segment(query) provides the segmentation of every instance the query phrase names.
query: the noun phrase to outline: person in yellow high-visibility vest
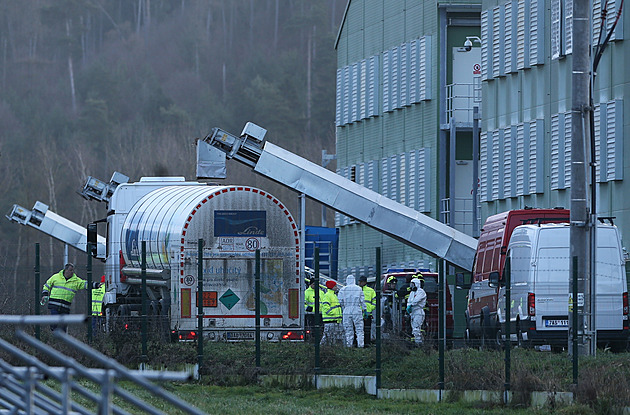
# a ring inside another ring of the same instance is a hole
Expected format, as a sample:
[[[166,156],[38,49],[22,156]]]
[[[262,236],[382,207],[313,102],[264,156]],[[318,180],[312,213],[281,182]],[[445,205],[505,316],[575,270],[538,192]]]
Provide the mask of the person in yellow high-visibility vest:
[[[73,264],[69,263],[64,266],[64,269],[53,275],[47,280],[42,289],[42,295],[41,304],[48,302],[48,307],[51,315],[60,315],[69,314],[72,301],[78,290],[88,289],[87,281],[80,279],[74,272],[75,268]],[[97,282],[93,282],[91,289],[99,288],[102,284]],[[60,328],[65,331],[68,330],[66,326],[60,324]],[[54,331],[57,327],[54,323],[50,329]]]
[[[376,308],[376,291],[367,285],[367,276],[360,276],[358,284],[362,289],[364,294],[364,298],[366,310],[366,314],[364,316],[364,345],[367,346],[371,344],[371,328],[373,317],[372,313]]]
[[[102,309],[103,301],[106,289],[105,282],[105,278],[104,274],[101,278],[101,285],[97,289],[92,289],[92,326],[93,332],[96,332],[96,329],[102,327],[103,315]]]
[[[329,344],[333,345],[343,340],[341,334],[342,332],[341,326],[342,316],[342,311],[336,292],[338,292],[339,288],[335,281],[329,280],[325,283],[327,290],[322,299],[322,317],[324,325],[324,332],[320,344]]]

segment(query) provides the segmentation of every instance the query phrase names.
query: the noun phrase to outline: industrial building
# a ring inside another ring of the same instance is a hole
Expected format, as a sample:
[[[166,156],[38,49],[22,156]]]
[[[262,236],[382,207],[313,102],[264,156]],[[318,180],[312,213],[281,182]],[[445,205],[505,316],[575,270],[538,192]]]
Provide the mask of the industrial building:
[[[337,173],[475,237],[486,217],[499,212],[526,207],[570,207],[571,70],[572,62],[572,0],[461,1],[457,2],[388,0],[349,0],[335,45],[338,59],[336,99]],[[597,70],[593,91],[595,138],[597,215],[615,217],[623,235],[630,231],[630,220],[624,195],[623,170],[628,164],[623,152],[624,120],[623,98],[628,87],[623,40],[625,20],[622,15]],[[339,274],[372,273],[375,262],[372,247],[383,246],[383,267],[437,268],[437,261],[342,215],[337,214],[335,224],[340,230]],[[590,40],[594,45],[599,40],[601,1],[593,1]],[[608,18],[603,27],[611,28],[620,1],[608,1]]]

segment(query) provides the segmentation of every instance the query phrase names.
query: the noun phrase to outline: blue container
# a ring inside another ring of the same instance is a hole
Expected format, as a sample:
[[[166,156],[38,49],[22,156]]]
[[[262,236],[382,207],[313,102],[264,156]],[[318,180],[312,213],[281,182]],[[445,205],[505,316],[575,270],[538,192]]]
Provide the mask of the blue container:
[[[315,247],[319,247],[320,265],[320,272],[327,275],[336,280],[337,280],[338,270],[339,228],[334,228],[311,226],[306,226],[305,233],[305,266],[309,267],[314,269],[314,253]]]

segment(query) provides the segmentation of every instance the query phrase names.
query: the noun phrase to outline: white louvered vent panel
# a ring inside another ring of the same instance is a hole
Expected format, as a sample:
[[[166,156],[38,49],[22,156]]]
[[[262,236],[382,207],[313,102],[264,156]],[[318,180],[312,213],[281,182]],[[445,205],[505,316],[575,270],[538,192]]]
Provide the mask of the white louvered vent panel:
[[[349,122],[353,122],[359,119],[358,111],[359,103],[359,67],[358,63],[351,64],[351,71],[350,75],[351,83],[351,106],[350,117]]]
[[[389,158],[384,158],[381,162],[381,194],[386,197],[390,198],[389,174]]]
[[[592,36],[593,34],[592,44],[594,48],[599,42],[601,27],[602,20],[601,19],[601,0],[592,0],[592,7],[593,11],[592,18]],[[604,40],[605,33],[604,33],[601,40]]]
[[[347,178],[345,179],[350,179],[350,169],[351,168],[347,167],[343,169],[343,177]],[[342,221],[343,225],[347,225],[350,224],[351,220],[351,218],[345,215],[343,215],[343,219]]]
[[[505,41],[501,37],[501,25],[500,12],[501,8],[498,6],[493,9],[493,13],[492,20],[493,20],[492,29],[493,34],[492,39],[492,71],[493,77],[499,77],[501,74],[501,48]]]
[[[564,11],[563,15],[564,21],[564,53],[568,55],[572,53],[573,35],[573,0],[564,0]]]
[[[489,18],[487,9],[481,12],[481,74],[482,80],[487,80],[489,71],[488,64],[488,47],[489,49],[488,40],[488,23],[489,25],[488,18]]]
[[[416,190],[418,182],[417,173],[418,169],[417,150],[414,150],[407,153],[407,175],[408,179],[407,181],[408,185],[407,190],[408,196],[406,205],[416,210],[417,210],[417,195]]]
[[[530,0],[529,31],[530,42],[529,51],[529,59],[530,65],[536,65],[538,62],[538,54],[539,50],[538,43],[539,30],[538,23],[538,0]]]
[[[431,37],[426,37],[419,38],[419,48],[418,52],[419,68],[419,74],[418,90],[419,100],[425,100],[429,98],[429,91],[427,90],[428,82],[428,78],[427,78],[429,71],[428,66],[430,57],[427,56],[427,50],[428,52],[427,43]]]
[[[399,161],[400,159],[399,174],[399,203],[404,204],[402,205],[407,205],[407,155],[408,154],[404,153],[400,155]]]
[[[367,118],[367,98],[368,80],[367,59],[363,59],[360,63],[360,82],[359,95],[360,103],[359,110],[358,119],[363,119]]]
[[[379,68],[378,65],[379,60],[377,55],[369,58],[368,69],[369,76],[368,89],[368,100],[367,109],[368,113],[367,116],[369,117],[377,115],[378,107],[377,96],[378,98],[378,80],[377,76]]]
[[[538,172],[538,168],[541,164],[539,158],[538,149],[537,120],[532,120],[529,125],[529,149],[526,150],[529,152],[528,168],[528,189],[530,194],[538,193],[537,179],[542,172]]]
[[[517,34],[516,51],[516,55],[517,69],[523,69],[525,66],[525,20],[526,19],[525,12],[525,0],[518,0],[517,5]]]
[[[608,101],[606,108],[606,157],[607,161],[606,168],[606,178],[608,182],[616,179],[616,159],[618,156],[616,153],[616,133],[617,135],[616,126],[616,101]]]
[[[524,189],[525,179],[524,175],[525,165],[524,132],[524,124],[521,123],[517,125],[516,136],[516,195],[519,196],[524,195]]]
[[[343,84],[342,69],[337,69],[336,82],[336,121],[335,119],[336,126],[342,126],[342,104],[343,88]]]
[[[571,112],[564,113],[565,118],[564,129],[564,176],[565,188],[569,188],[571,181],[571,153],[572,131],[572,121],[571,114]]]
[[[614,24],[617,14],[618,10],[618,6],[621,0],[608,0],[608,13],[606,23],[606,33],[610,32]],[[620,28],[620,24],[624,23],[621,17],[620,20],[612,34],[609,40],[613,41],[618,39],[617,34]]]
[[[356,166],[356,183],[360,185],[365,187],[365,163],[361,163]]]
[[[605,182],[606,178],[601,175],[602,170],[602,166],[605,166],[606,160],[601,158],[602,154],[601,149],[602,138],[601,117],[600,110],[601,106],[598,104],[594,106],[594,124],[593,128],[594,130],[595,150],[596,172],[595,174],[597,182]]]
[[[488,160],[487,156],[488,142],[488,135],[485,131],[480,134],[480,162],[479,169],[480,167],[479,178],[480,182],[479,197],[481,201],[487,201],[488,170]],[[451,194],[451,209],[453,208],[454,202]],[[451,212],[452,217],[453,212]]]
[[[399,66],[400,80],[400,98],[399,107],[403,107],[408,105],[408,53],[409,43],[405,43],[400,46],[400,62]]]
[[[512,5],[511,1],[504,4],[504,39],[505,43],[504,48],[504,73],[512,73],[512,54],[513,50],[512,43]]]
[[[492,189],[492,200],[499,200],[499,169],[500,157],[499,152],[500,148],[499,139],[499,130],[492,131],[492,147],[491,151],[492,157],[492,183],[491,181]]]
[[[382,97],[383,103],[383,112],[387,112],[390,111],[390,51],[388,50],[383,52],[383,99]]]
[[[399,47],[395,47],[391,49],[390,74],[391,83],[390,84],[390,109],[394,110],[400,107],[399,94],[399,86],[400,88],[399,79],[399,69],[400,71],[399,62]]]
[[[365,186],[369,189],[374,191],[378,191],[378,189],[375,189],[374,170],[374,161],[371,161],[367,163],[366,168],[366,182]]]
[[[513,153],[512,144],[511,127],[504,128],[503,159],[503,185],[504,197],[507,198],[512,196],[512,157]]]
[[[431,35],[427,35],[422,38],[423,40],[423,53],[425,62],[424,63],[424,87],[422,97],[421,95],[422,100],[430,100],[432,96],[432,92],[431,89],[432,85],[431,76],[432,70],[431,63],[433,59],[431,52],[432,48],[431,41]]]
[[[551,151],[550,182],[550,186],[551,190],[558,190],[559,186],[559,157],[560,153],[559,144],[559,118],[558,114],[553,114],[551,117]]]
[[[349,120],[350,116],[350,87],[351,89],[350,82],[350,68],[351,67],[347,66],[343,68],[343,82],[344,86],[343,91],[344,89],[343,98],[343,113],[342,124],[346,124],[350,122]]]
[[[418,58],[419,40],[415,39],[410,42],[409,47],[409,53],[408,62],[409,60],[408,94],[409,104],[411,104],[419,102],[418,93]]]
[[[561,23],[562,19],[561,12],[561,0],[551,0],[551,59],[558,59],[561,55]]]
[[[430,196],[429,181],[430,167],[429,150],[426,148],[422,148],[418,150],[417,159],[418,198],[418,205],[417,210],[421,212],[430,212]]]
[[[395,201],[399,202],[399,189],[400,191],[399,184],[399,155],[394,155],[390,157],[389,168],[389,176],[390,182],[389,184],[390,194],[389,198]]]

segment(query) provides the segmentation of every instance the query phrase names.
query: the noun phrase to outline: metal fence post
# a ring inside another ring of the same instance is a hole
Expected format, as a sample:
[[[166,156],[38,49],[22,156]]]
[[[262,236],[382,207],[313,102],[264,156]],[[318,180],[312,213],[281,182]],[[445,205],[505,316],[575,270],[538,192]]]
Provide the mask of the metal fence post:
[[[315,358],[315,375],[318,376],[320,369],[320,345],[321,327],[320,325],[322,320],[320,317],[320,301],[319,272],[320,268],[319,259],[319,247],[315,247],[314,252],[314,278],[316,282],[314,290],[315,301],[314,314],[314,324]]]
[[[40,265],[40,244],[36,242],[35,247],[35,315],[39,316],[41,314],[40,307],[41,296]],[[41,333],[41,329],[39,325],[35,325],[35,336],[39,341]]]
[[[87,314],[88,318],[87,331],[87,337],[88,343],[92,343],[93,334],[92,323],[93,319],[92,312],[92,303],[93,299],[92,294],[93,281],[92,274],[92,258],[91,247],[92,245],[89,241],[87,244],[87,288],[88,294],[87,299]]]
[[[447,270],[447,265],[445,260],[440,261],[441,267],[438,277],[438,338],[439,360],[439,379],[438,383],[439,393],[439,400],[441,403],[445,382],[444,384],[445,372],[445,352],[444,348],[445,336],[445,286]]]
[[[203,309],[203,243],[204,243],[203,239],[198,239],[198,268],[197,272],[198,286],[198,294],[197,299],[198,303],[197,318],[198,316],[197,327],[197,338],[198,368],[199,378],[201,375],[201,370],[203,363],[203,318],[204,314]]]
[[[376,367],[375,371],[376,379],[376,393],[378,398],[380,387],[381,389],[381,282],[380,278],[381,272],[381,248],[376,246],[376,319]]]
[[[141,361],[143,365],[148,361],[147,350],[147,300],[146,296],[147,282],[146,268],[147,270],[146,253],[146,241],[143,240],[141,243],[141,257],[141,282],[142,280],[141,289],[141,305],[142,309],[141,326],[142,348],[142,352]]]
[[[511,388],[511,309],[512,308],[511,301],[511,262],[509,257],[507,257],[504,268],[505,282],[506,289],[505,290],[505,299],[506,303],[505,307],[506,311],[505,334],[506,338],[505,343],[505,368],[504,403],[509,403],[509,392]]]
[[[577,391],[578,379],[578,327],[578,257],[573,255],[572,262],[573,260],[572,277],[572,305],[571,303],[572,311],[571,310],[572,318],[572,329],[571,327],[572,335],[572,361],[573,383]]]
[[[255,343],[256,365],[257,369],[261,367],[261,338],[260,340],[261,331],[260,318],[261,320],[260,305],[261,305],[260,298],[261,281],[261,277],[260,273],[261,265],[260,249],[255,250]]]

